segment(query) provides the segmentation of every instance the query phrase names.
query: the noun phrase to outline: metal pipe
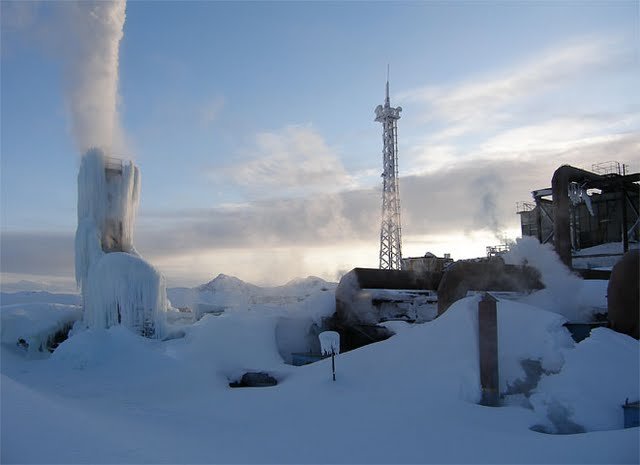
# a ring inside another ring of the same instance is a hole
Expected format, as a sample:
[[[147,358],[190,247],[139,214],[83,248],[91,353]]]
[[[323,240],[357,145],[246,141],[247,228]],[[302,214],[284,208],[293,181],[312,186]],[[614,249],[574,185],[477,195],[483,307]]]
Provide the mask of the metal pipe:
[[[482,393],[481,405],[490,406],[499,406],[499,376],[498,353],[497,312],[497,300],[490,293],[485,293],[482,299],[478,304],[478,327],[480,374]]]
[[[629,248],[628,234],[627,227],[628,218],[626,205],[627,203],[625,186],[622,182],[621,187],[621,215],[622,229],[623,251],[624,253],[628,252]]]
[[[568,165],[563,165],[554,172],[552,179],[552,194],[554,206],[554,247],[562,262],[571,268],[572,264],[570,220],[570,202],[568,192],[568,187],[570,182],[579,182],[601,180],[602,176]]]

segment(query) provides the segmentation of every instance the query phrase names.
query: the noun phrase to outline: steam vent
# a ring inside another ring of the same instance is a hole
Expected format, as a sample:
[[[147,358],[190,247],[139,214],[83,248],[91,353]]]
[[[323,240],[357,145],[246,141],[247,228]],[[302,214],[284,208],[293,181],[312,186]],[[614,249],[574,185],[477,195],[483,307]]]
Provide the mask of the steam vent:
[[[83,156],[78,177],[78,224],[75,240],[75,259],[76,281],[81,290],[84,307],[84,323],[91,328],[105,328],[121,324],[146,337],[161,337],[164,326],[164,312],[167,307],[166,290],[163,276],[152,266],[140,257],[133,245],[133,231],[140,190],[140,177],[138,168],[131,162],[107,157],[101,149],[91,149]]]

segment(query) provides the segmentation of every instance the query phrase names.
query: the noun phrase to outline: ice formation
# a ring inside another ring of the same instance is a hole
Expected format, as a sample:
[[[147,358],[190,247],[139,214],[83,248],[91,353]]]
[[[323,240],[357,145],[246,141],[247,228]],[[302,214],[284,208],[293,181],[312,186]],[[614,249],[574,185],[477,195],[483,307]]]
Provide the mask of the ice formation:
[[[146,336],[160,337],[162,333],[163,318],[167,305],[164,279],[156,270],[139,256],[133,245],[133,232],[140,191],[139,170],[133,163],[107,158],[101,149],[91,149],[83,157],[78,177],[78,226],[75,239],[76,282],[82,291],[85,312],[84,321],[88,327],[109,327],[120,323]]]
[[[85,309],[84,320],[89,327],[100,328],[121,324],[146,337],[161,337],[165,312],[167,305],[164,277],[149,264],[138,256],[121,252],[107,253],[90,269],[85,290]]]
[[[319,336],[321,347],[321,353],[324,355],[340,354],[340,336],[338,332],[332,331],[325,331],[321,333],[320,332]]]

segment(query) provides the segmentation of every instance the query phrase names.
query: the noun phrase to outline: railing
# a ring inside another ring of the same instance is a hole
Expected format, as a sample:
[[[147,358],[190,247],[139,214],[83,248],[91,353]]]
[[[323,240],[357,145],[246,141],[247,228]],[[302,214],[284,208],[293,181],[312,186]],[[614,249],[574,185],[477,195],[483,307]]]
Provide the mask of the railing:
[[[520,201],[516,202],[516,213],[518,214],[534,210],[536,205],[534,203],[523,201]]]
[[[614,161],[608,161],[599,163],[595,164],[592,164],[592,172],[602,175],[614,175],[614,174],[618,175],[622,175],[625,167],[623,164],[621,168],[620,162]]]
[[[122,159],[111,157],[105,157],[104,161],[105,171],[108,172],[120,174],[122,173],[125,161]]]

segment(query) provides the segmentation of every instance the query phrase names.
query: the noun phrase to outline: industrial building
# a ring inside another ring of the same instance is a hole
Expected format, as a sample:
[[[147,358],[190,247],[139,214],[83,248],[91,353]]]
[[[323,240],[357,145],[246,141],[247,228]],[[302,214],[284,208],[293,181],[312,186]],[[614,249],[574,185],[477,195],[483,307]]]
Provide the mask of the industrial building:
[[[627,167],[617,162],[606,162],[592,166],[592,172],[567,166],[560,167],[554,175],[554,186],[532,191],[533,202],[517,202],[517,212],[520,216],[522,235],[535,237],[542,243],[553,243],[554,247],[565,263],[570,265],[571,253],[582,249],[615,242],[623,243],[619,255],[629,250],[629,242],[638,242],[640,230],[639,212],[640,194],[640,173],[627,173]]]
[[[423,257],[416,257],[402,258],[401,262],[402,264],[402,270],[410,271],[419,273],[432,272],[441,273],[454,261],[449,254],[444,254],[444,257],[438,257],[434,254],[428,251]]]

